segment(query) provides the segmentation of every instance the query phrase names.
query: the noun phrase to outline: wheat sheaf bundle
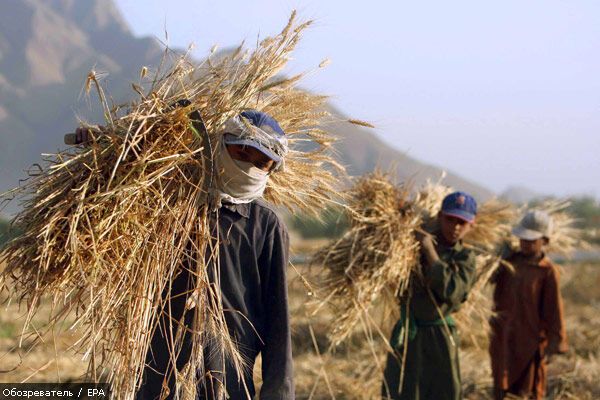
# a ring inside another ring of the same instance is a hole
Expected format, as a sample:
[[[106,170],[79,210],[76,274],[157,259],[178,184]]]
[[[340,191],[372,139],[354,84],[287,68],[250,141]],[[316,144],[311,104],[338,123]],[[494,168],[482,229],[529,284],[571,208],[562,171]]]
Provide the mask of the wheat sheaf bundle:
[[[408,201],[409,194],[405,188],[394,185],[387,175],[377,171],[370,175],[360,178],[347,193],[350,228],[342,237],[319,251],[313,256],[312,263],[316,265],[323,265],[327,272],[323,292],[328,294],[323,303],[333,303],[336,307],[337,318],[334,329],[330,334],[332,344],[337,345],[347,338],[358,321],[366,315],[371,307],[385,291],[389,297],[404,289],[416,261],[417,243],[412,233],[420,224],[420,216],[411,211]]]
[[[208,145],[214,150],[219,141],[219,127],[229,118],[249,108],[267,112],[277,120],[288,136],[290,147],[285,169],[271,175],[265,196],[268,201],[292,209],[317,213],[338,196],[337,184],[344,171],[334,160],[330,151],[333,138],[320,128],[329,117],[322,107],[326,97],[299,90],[296,86],[302,75],[284,79],[278,76],[309,22],[297,24],[294,13],[280,35],[264,39],[253,52],[247,53],[241,47],[229,55],[197,65],[184,56],[173,61],[164,73],[159,72],[150,80],[145,67],[142,71],[143,85],[133,85],[138,98],[126,108],[110,108],[102,88],[94,73],[90,73],[88,83],[99,94],[106,120],[99,135],[86,148],[71,148],[46,158],[47,167],[31,175],[28,184],[14,192],[23,202],[23,210],[14,220],[24,233],[8,244],[1,257],[7,266],[2,276],[5,289],[29,306],[25,331],[39,338],[72,315],[75,321],[68,327],[77,330],[80,338],[75,347],[89,360],[89,377],[97,381],[101,373],[108,380],[116,399],[132,399],[140,383],[150,339],[157,329],[173,332],[174,340],[169,350],[174,360],[181,347],[181,337],[185,328],[178,320],[161,327],[158,318],[161,312],[169,314],[169,301],[163,294],[182,270],[187,269],[196,281],[189,289],[197,300],[185,311],[194,314],[193,349],[187,367],[175,372],[180,398],[194,398],[196,365],[201,365],[203,346],[208,339],[218,340],[218,346],[240,371],[245,365],[227,332],[218,290],[210,291],[208,269],[218,257],[218,234],[211,227],[207,202],[211,188],[205,184],[213,172],[207,170],[211,163],[202,154]],[[28,325],[41,300],[52,302],[53,311],[45,331]],[[192,127],[189,114],[199,110],[210,137],[209,142]],[[189,100],[190,105],[178,107],[172,105],[183,99]]]
[[[443,198],[453,190],[437,182],[428,182],[412,197],[410,185],[396,185],[391,175],[377,171],[358,179],[349,191],[347,204],[351,226],[344,236],[318,251],[311,262],[325,267],[326,275],[323,292],[328,294],[321,302],[321,306],[327,304],[332,305],[339,317],[329,334],[333,346],[340,344],[350,336],[357,323],[373,323],[373,318],[370,314],[377,303],[393,304],[410,289],[410,279],[417,271],[420,259],[419,245],[415,237],[415,230],[426,230],[436,220]],[[466,244],[483,254],[478,259],[477,282],[486,282],[498,259],[493,252],[502,240],[507,239],[515,212],[509,205],[493,200],[480,207],[477,226],[465,239]]]

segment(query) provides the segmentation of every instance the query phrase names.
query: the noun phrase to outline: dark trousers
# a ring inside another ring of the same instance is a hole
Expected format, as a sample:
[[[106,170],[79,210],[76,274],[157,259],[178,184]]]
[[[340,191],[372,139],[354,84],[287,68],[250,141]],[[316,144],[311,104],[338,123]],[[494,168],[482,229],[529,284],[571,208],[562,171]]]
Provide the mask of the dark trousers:
[[[417,327],[417,334],[413,339],[408,341],[404,371],[402,390],[400,390],[400,377],[404,347],[404,343],[399,343],[398,337],[401,329],[394,329],[390,343],[396,343],[395,352],[388,355],[382,388],[382,397],[386,399],[403,400],[460,400],[462,395],[458,353],[458,337],[454,326],[447,326],[455,344],[454,346],[444,326]]]

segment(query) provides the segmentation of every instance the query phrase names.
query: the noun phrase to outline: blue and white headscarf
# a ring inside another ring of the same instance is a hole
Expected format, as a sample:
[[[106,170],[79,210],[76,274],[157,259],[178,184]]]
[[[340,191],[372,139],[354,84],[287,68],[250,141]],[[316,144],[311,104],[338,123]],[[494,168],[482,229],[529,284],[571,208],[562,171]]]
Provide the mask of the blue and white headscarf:
[[[288,141],[285,133],[279,125],[276,120],[266,113],[254,110],[245,111],[234,117],[226,121],[222,130],[225,144],[250,146],[258,150],[276,162],[274,170],[279,170],[283,169],[285,157],[288,152]]]

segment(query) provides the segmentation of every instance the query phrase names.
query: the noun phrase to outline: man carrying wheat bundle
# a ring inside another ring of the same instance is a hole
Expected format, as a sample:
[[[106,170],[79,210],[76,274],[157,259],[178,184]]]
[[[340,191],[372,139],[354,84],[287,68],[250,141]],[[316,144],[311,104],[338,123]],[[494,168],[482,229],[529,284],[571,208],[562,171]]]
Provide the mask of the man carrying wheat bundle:
[[[230,361],[217,349],[207,346],[203,365],[198,366],[199,384],[197,394],[200,399],[220,399],[226,397],[233,399],[253,398],[255,394],[252,373],[256,357],[261,353],[263,381],[260,399],[294,399],[290,328],[287,295],[286,271],[289,247],[287,229],[272,207],[261,198],[270,175],[282,169],[288,149],[285,133],[276,121],[266,113],[248,110],[226,121],[215,154],[216,183],[215,200],[217,207],[210,217],[210,221],[218,235],[218,259],[209,261],[209,275],[215,289],[221,291],[215,295],[221,299],[229,332],[246,363],[241,380]],[[189,287],[195,287],[193,274],[190,269],[184,269],[165,293],[169,298],[170,312],[163,312],[162,319],[154,334],[147,357],[143,383],[137,395],[138,399],[174,398],[175,379],[169,345],[174,338],[166,319],[182,320],[187,330],[192,327],[192,314],[183,311],[195,307],[193,295],[189,295]],[[182,340],[182,348],[177,357],[175,370],[182,368],[189,358],[191,335]],[[93,134],[86,129],[77,129],[77,143],[87,143]]]
[[[26,184],[8,193],[23,203],[23,209],[13,221],[23,232],[6,246],[0,258],[6,267],[0,276],[0,288],[28,308],[22,337],[40,340],[65,324],[79,337],[73,347],[88,364],[86,380],[109,383],[115,400],[167,398],[180,399],[251,399],[256,393],[251,374],[258,354],[262,355],[261,399],[290,399],[294,397],[285,267],[288,260],[288,233],[270,205],[317,216],[328,203],[340,201],[339,184],[346,174],[331,150],[335,139],[322,127],[337,119],[324,109],[327,97],[297,88],[304,73],[286,79],[280,74],[310,21],[297,24],[294,11],[281,33],[260,41],[252,52],[241,47],[218,59],[209,57],[200,66],[183,55],[164,62],[151,77],[146,66],[140,70],[140,84],[133,82],[134,98],[127,106],[110,103],[94,70],[87,75],[86,92],[96,91],[105,119],[101,128],[81,122],[81,129],[66,139],[71,144],[87,144],[44,156],[45,165],[30,172]],[[54,304],[43,331],[32,325],[32,319],[46,299]]]
[[[394,328],[390,341],[395,351],[388,355],[382,388],[382,396],[387,399],[436,400],[459,400],[462,396],[458,352],[458,336],[452,316],[466,300],[475,278],[476,270],[475,254],[463,246],[462,239],[472,229],[477,211],[477,204],[473,197],[463,192],[454,192],[444,198],[438,218],[438,223],[431,233],[415,232],[421,248],[421,276],[413,276],[412,291],[401,303],[401,317]]]

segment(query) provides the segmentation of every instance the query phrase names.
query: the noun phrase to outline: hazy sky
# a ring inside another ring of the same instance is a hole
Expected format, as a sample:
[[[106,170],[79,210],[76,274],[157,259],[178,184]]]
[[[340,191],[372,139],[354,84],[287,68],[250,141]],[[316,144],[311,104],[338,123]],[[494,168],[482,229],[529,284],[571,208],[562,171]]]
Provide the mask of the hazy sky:
[[[286,0],[280,1],[154,0],[115,0],[136,35],[152,35],[164,40],[166,27],[171,47],[185,47],[193,42],[196,56],[203,57],[214,43],[222,48],[239,44],[243,39],[252,47],[258,38],[277,33],[285,24],[292,9],[297,9],[301,18],[317,20],[314,27],[307,32],[290,66],[290,72],[312,69],[324,58],[332,59],[329,67],[312,74],[303,87],[332,95],[335,104],[352,117],[372,121],[377,127],[377,134],[392,146],[420,159],[449,169],[499,192],[509,185],[520,185],[542,193],[600,195],[600,1],[552,0],[533,2],[511,0],[495,1],[331,1]]]

